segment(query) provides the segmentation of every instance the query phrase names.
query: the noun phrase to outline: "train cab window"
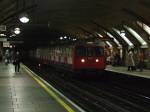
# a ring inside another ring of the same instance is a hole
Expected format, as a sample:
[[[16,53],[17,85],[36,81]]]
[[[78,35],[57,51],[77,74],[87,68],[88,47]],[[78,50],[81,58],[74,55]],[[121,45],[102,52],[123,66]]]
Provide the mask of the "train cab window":
[[[105,54],[102,52],[104,52],[103,48],[99,47],[89,47],[80,46],[76,47],[76,52],[77,56],[86,56],[90,57],[95,56],[99,56]]]
[[[96,55],[103,55],[104,53],[104,49],[100,47],[95,47],[95,51]]]
[[[77,56],[86,56],[86,48],[83,46],[79,46],[77,47],[76,48],[76,52]]]
[[[90,57],[94,56],[98,56],[103,55],[103,49],[100,47],[88,47],[87,52],[88,56]]]

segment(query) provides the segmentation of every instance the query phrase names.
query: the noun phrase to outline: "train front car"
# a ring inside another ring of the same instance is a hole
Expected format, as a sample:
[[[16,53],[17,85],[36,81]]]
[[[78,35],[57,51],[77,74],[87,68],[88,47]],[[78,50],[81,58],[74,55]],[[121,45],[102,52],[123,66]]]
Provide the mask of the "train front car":
[[[91,45],[77,45],[79,46],[75,46],[74,52],[73,63],[73,67],[74,71],[103,71],[105,69],[106,65],[104,52],[104,48],[99,46]]]

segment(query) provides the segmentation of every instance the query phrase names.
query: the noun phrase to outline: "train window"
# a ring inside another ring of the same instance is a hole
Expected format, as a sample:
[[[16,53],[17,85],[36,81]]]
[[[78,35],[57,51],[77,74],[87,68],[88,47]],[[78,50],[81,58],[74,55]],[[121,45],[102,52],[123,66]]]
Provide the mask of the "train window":
[[[100,47],[95,47],[95,51],[96,55],[103,55],[104,53],[104,49]]]
[[[100,47],[90,47],[87,49],[87,53],[89,57],[94,56],[98,56],[103,55],[103,49]]]
[[[104,48],[98,47],[89,47],[80,46],[76,47],[76,50],[77,56],[87,56],[91,57],[94,56],[98,56],[103,55],[104,50],[102,49]]]
[[[76,48],[76,52],[77,56],[86,56],[86,51],[87,51],[85,47],[83,46],[79,46],[77,47]]]

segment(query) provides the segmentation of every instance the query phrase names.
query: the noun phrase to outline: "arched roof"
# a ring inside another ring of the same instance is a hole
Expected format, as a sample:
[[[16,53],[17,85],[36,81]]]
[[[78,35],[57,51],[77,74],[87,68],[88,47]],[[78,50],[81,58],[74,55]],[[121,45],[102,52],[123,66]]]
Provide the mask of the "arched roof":
[[[48,28],[49,30],[42,31],[44,32],[48,31],[53,32],[53,33],[57,31],[61,34],[69,34],[74,36],[78,38],[85,38],[91,35],[95,36],[95,32],[101,33],[102,35],[106,36],[104,28],[108,29],[111,33],[116,33],[111,29],[115,27],[119,30],[122,30],[124,24],[128,25],[134,29],[141,34],[141,29],[135,23],[138,21],[142,21],[140,22],[144,23],[149,26],[150,21],[149,23],[150,17],[149,13],[150,7],[149,9],[150,1],[148,0],[60,0],[53,0],[55,1],[49,0],[1,0],[0,3],[0,24],[7,25],[7,32],[9,35],[9,32],[12,28],[16,26],[22,26],[26,33],[31,34],[29,41],[30,40],[32,36],[34,40],[37,35],[34,33],[40,31],[40,29],[44,29]],[[29,17],[30,17],[30,21],[27,25],[23,25],[19,22],[18,18],[20,14],[25,12],[28,13]],[[126,31],[129,39],[135,44],[139,47],[139,44],[133,36],[127,31]],[[118,34],[114,34],[121,44],[125,46],[127,45]],[[146,34],[142,34],[142,38],[147,38],[146,40],[147,42],[149,38],[144,35]],[[26,39],[28,36],[30,35],[26,35]],[[53,37],[52,37],[48,39],[53,39]],[[112,39],[108,40],[112,42]],[[45,37],[42,38],[46,38],[46,35]]]

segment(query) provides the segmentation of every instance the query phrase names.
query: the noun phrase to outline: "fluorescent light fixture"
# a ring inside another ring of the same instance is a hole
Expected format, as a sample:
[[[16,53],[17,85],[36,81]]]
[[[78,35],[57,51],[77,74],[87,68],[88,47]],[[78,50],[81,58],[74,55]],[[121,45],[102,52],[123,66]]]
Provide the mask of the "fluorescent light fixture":
[[[23,23],[28,23],[29,21],[28,15],[27,14],[24,14],[20,15],[20,16],[19,20]]]
[[[140,42],[142,46],[147,46],[147,42],[143,40],[143,38],[136,32],[131,28],[125,25],[124,24],[124,28],[126,28],[136,39]]]
[[[112,44],[108,41],[106,41],[106,44],[111,48],[112,48]]]
[[[116,29],[117,28],[112,28],[117,34],[121,36],[124,41],[130,46],[134,46],[132,42],[125,36],[125,31],[124,33],[120,33],[122,32]]]
[[[122,48],[122,46],[119,42],[113,35],[108,32],[104,32],[111,38],[113,38],[114,42],[118,45],[118,47]]]
[[[98,36],[102,38],[104,37],[99,33],[97,33]]]
[[[150,35],[150,27],[147,25],[141,22],[137,21],[137,24],[143,29]]]

